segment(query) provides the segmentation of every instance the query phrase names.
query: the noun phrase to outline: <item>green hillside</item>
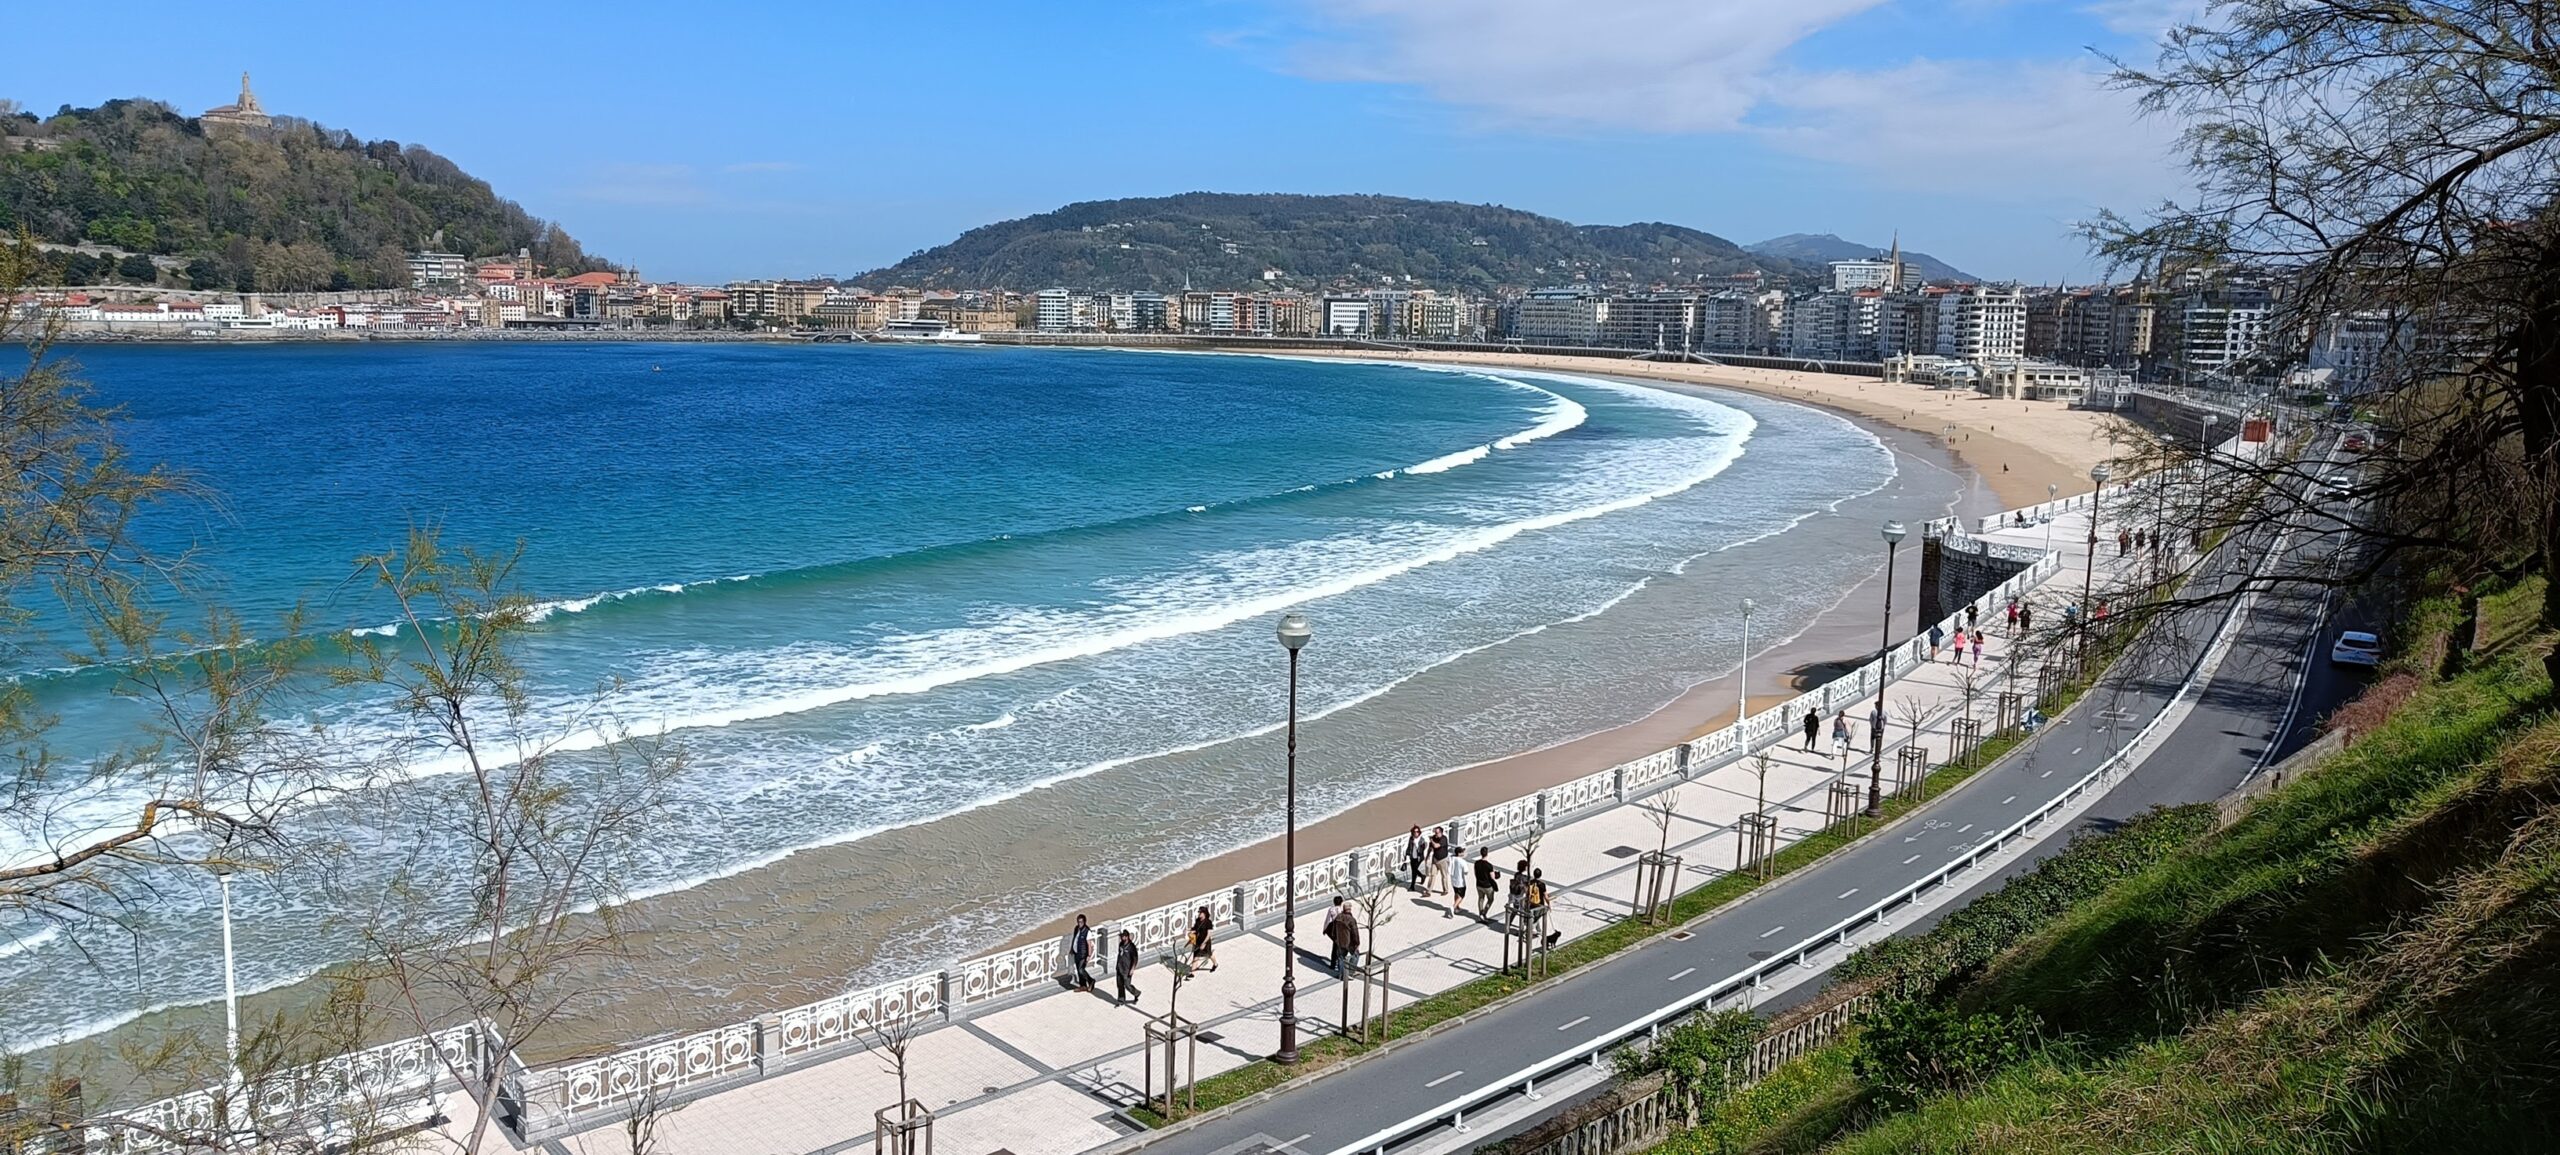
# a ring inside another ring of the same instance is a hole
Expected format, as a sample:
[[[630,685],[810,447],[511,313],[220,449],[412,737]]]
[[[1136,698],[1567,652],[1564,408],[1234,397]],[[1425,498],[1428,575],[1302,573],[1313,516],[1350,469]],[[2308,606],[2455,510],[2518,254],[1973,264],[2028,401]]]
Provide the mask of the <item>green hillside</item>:
[[[1375,287],[1390,283],[1469,291],[1561,285],[1695,285],[1703,279],[1755,269],[1796,276],[1805,270],[1787,258],[1754,256],[1720,236],[1669,224],[1582,225],[1497,206],[1362,195],[1222,194],[1197,192],[1167,197],[1081,202],[1045,213],[975,228],[948,243],[853,279],[867,286],[1044,288],[1053,286],[1165,291],[1262,287],[1266,270],[1280,270],[1282,286],[1305,289]]]
[[[1871,947],[1842,967],[1843,980],[1879,990],[1884,1001],[1848,1039],[1704,1107],[1700,1123],[1658,1148],[1660,1155],[1794,1151],[1876,1155],[1922,1152],[2317,1153],[2560,1150],[2560,721],[2540,658],[2558,638],[2534,628],[2542,587],[2538,577],[2482,599],[2478,651],[2449,678],[2429,668],[2448,636],[2471,631],[2450,597],[2415,606],[2407,629],[2418,655],[2351,709],[2361,730],[2353,744],[2260,799],[2225,829],[2169,812],[2093,839],[1921,936]]]
[[[168,277],[193,288],[288,291],[406,286],[405,254],[442,233],[441,247],[475,257],[531,249],[541,266],[575,272],[602,266],[557,227],[532,216],[441,156],[415,145],[370,140],[294,118],[278,118],[271,127],[214,131],[154,100],[119,100],[39,118],[0,101],[0,231],[52,242],[93,244],[184,260]],[[143,266],[57,254],[56,266],[68,280],[136,279]]]

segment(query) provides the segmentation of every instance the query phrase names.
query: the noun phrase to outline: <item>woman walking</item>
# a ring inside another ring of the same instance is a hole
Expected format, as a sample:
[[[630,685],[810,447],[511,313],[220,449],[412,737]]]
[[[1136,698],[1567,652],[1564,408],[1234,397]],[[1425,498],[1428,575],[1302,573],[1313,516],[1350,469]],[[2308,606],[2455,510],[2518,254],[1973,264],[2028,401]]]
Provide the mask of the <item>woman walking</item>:
[[[1213,950],[1212,932],[1214,924],[1208,906],[1200,906],[1191,925],[1190,938],[1191,963],[1196,970],[1214,971],[1218,969]]]
[[[1851,752],[1852,738],[1851,728],[1844,711],[1835,714],[1832,726],[1832,736],[1835,756],[1839,757],[1845,766],[1848,757]]]
[[[1809,753],[1818,752],[1819,726],[1818,711],[1809,709],[1803,720],[1802,727],[1804,738],[1804,750]]]

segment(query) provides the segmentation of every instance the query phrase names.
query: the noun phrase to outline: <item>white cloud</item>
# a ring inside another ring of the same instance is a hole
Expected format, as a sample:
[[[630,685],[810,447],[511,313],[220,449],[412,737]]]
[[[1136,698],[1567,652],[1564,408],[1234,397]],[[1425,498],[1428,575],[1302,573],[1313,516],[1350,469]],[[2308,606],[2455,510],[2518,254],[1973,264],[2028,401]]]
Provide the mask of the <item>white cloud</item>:
[[[1896,187],[1977,191],[1991,199],[2012,200],[2020,193],[2071,196],[2088,202],[2135,206],[2175,190],[2170,125],[2141,117],[2130,95],[2107,87],[2102,72],[2085,61],[1962,62],[1915,60],[1889,69],[1793,74],[1753,120],[1752,131],[1771,145],[1796,154],[1851,164]]]
[[[1612,130],[1671,135],[1735,134],[1802,157],[1839,162],[1893,188],[1976,189],[1995,199],[2063,195],[2116,205],[2153,199],[2170,188],[2167,126],[2142,120],[2129,96],[2106,87],[2100,63],[2076,50],[2057,58],[1973,61],[1883,60],[1862,68],[1808,69],[1787,58],[1799,42],[1887,0],[1631,0],[1561,6],[1556,0],[1320,0],[1320,39],[1299,44],[1295,68],[1309,78],[1399,85],[1509,128],[1562,133]],[[2144,36],[2200,12],[2205,0],[2095,0],[2082,10],[2108,26]]]
[[[1621,0],[1598,4],[1560,4],[1553,0],[1326,0],[1317,10],[1341,35],[1301,46],[1295,64],[1310,78],[1405,85],[1444,103],[1475,109],[1515,123],[1548,128],[1617,128],[1678,134],[1733,129],[1768,92],[1768,76],[1779,54],[1808,35],[1885,0]]]

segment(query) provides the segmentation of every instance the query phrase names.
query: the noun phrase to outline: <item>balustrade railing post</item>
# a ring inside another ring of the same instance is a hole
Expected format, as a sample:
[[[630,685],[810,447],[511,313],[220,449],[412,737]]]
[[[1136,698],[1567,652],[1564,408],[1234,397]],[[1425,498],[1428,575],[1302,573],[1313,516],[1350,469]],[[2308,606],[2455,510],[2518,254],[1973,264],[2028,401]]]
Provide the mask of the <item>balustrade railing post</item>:
[[[781,1038],[780,1016],[768,1014],[754,1019],[754,1067],[760,1077],[771,1073],[778,1065],[779,1056],[775,1052],[779,1049]]]
[[[1613,770],[1613,797],[1620,803],[1626,802],[1628,796],[1626,771],[1623,766]],[[1686,747],[1682,747],[1685,753]]]
[[[1248,901],[1248,886],[1239,883],[1233,889],[1233,900],[1240,929],[1250,930],[1260,924]]]

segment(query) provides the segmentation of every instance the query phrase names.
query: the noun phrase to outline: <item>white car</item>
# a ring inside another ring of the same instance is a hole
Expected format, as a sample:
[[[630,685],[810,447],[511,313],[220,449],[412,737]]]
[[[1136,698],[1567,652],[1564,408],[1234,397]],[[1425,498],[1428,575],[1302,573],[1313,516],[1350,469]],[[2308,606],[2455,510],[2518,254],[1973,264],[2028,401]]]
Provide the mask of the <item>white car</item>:
[[[2332,475],[2326,479],[2325,485],[2328,493],[2334,497],[2344,497],[2350,494],[2353,487],[2353,479],[2348,475],[2342,473]]]
[[[2374,633],[2359,631],[2343,631],[2333,645],[2330,658],[2333,664],[2372,667],[2378,666],[2381,652],[2381,642]]]

